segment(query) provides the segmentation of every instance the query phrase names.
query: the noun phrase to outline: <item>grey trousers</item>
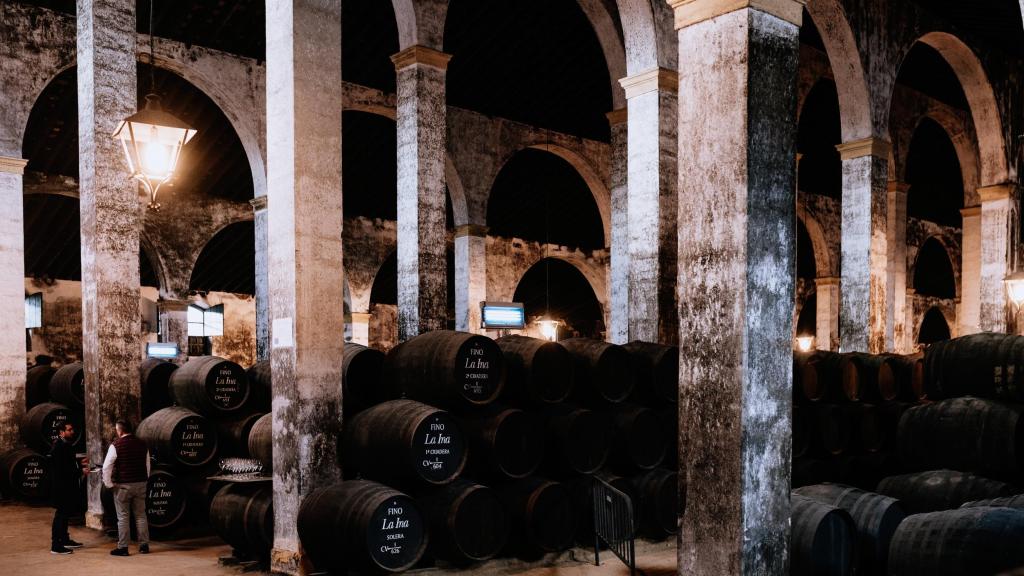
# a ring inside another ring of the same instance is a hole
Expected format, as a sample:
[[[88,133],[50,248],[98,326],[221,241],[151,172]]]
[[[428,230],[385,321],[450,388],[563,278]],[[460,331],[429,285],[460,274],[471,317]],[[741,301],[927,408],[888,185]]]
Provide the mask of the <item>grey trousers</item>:
[[[149,543],[149,531],[146,507],[147,481],[114,485],[114,499],[118,530],[118,548],[128,548],[130,536],[130,527],[129,522],[130,514],[134,514],[135,518],[138,541],[140,545]]]

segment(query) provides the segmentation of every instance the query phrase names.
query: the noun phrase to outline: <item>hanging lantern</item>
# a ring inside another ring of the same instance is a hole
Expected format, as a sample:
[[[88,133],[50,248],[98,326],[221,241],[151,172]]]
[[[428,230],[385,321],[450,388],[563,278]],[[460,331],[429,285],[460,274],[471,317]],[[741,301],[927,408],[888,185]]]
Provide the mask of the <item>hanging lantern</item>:
[[[1007,276],[1004,281],[1008,296],[1012,305],[1018,310],[1024,302],[1024,271],[1017,271]]]
[[[183,147],[198,131],[174,116],[162,110],[159,97],[155,94],[147,94],[145,108],[121,122],[112,135],[121,142],[131,175],[144,186],[150,198],[149,207],[157,211],[161,206],[156,200],[160,187],[170,181],[174,174]]]
[[[813,349],[815,337],[812,335],[801,335],[796,338],[797,348],[800,352],[809,352]]]
[[[543,338],[554,343],[558,341],[558,329],[563,323],[562,321],[553,319],[546,315],[544,317],[540,318],[535,321],[539,328]]]

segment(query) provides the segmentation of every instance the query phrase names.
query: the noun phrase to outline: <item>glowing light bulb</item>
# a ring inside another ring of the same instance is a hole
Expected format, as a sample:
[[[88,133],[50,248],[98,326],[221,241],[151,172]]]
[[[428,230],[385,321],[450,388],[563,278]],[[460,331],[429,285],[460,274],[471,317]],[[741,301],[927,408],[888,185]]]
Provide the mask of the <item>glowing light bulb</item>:
[[[797,346],[799,351],[804,352],[808,352],[812,350],[814,345],[814,335],[803,335],[798,337],[797,338]]]
[[[162,180],[169,176],[171,165],[171,151],[169,147],[155,142],[150,142],[142,145],[141,160],[143,171],[147,177],[156,180]]]
[[[537,320],[542,337],[547,340],[553,342],[557,341],[559,321],[548,319]]]

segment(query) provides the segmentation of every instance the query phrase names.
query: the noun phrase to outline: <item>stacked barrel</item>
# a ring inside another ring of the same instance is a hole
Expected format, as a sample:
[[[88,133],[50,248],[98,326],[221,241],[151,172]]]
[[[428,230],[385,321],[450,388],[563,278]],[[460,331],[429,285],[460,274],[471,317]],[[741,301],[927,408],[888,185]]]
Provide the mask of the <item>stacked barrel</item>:
[[[25,386],[26,412],[20,423],[20,433],[24,446],[0,455],[0,493],[7,497],[29,501],[41,501],[48,497],[51,482],[48,476],[49,465],[47,455],[66,423],[73,423],[76,433],[72,441],[77,450],[85,452],[84,428],[85,388],[84,368],[80,361],[55,368],[47,364],[36,365],[27,370]]]
[[[640,533],[661,539],[676,531],[676,472],[657,467],[674,451],[678,350],[639,342],[626,347],[579,338],[558,343],[518,336],[495,339],[453,331],[436,331],[417,336],[385,354],[353,343],[345,346],[342,376],[344,429],[339,448],[346,480],[314,492],[301,505],[298,529],[303,546],[318,570],[339,571],[345,569],[396,572],[420,565],[464,566],[502,555],[531,559],[570,548],[578,539],[589,544],[590,502],[585,498],[596,475],[613,482],[633,497]]]
[[[892,502],[907,516],[897,523],[890,509],[886,529],[869,533],[856,521],[861,544],[860,574],[995,574],[1024,566],[1024,488],[1024,423],[1020,406],[1024,398],[1024,337],[1003,334],[981,333],[931,344],[922,356],[902,359],[910,369],[910,388],[900,387],[896,398],[904,401],[892,410],[899,418],[884,425],[886,441],[883,478],[834,463],[841,458],[813,459],[803,455],[794,458],[794,486],[819,479],[846,480],[878,493],[856,505],[847,494],[845,506],[834,497],[841,491],[836,486],[811,486],[797,489],[797,493],[813,492],[824,503],[845,508],[857,521],[857,513],[880,521],[883,503]],[[794,457],[799,454],[797,435],[810,431],[808,446],[821,445],[822,426],[804,417],[809,405],[815,413],[814,390],[830,388],[816,385],[819,363],[834,365],[855,357],[864,365],[880,365],[874,373],[883,409],[890,391],[881,366],[889,356],[823,354],[798,357],[795,362]],[[850,379],[831,379],[831,391],[846,397],[839,406],[852,404]],[[875,563],[867,554],[867,543],[874,552]],[[848,419],[835,426],[855,427]],[[877,508],[877,513],[865,515],[867,508]]]

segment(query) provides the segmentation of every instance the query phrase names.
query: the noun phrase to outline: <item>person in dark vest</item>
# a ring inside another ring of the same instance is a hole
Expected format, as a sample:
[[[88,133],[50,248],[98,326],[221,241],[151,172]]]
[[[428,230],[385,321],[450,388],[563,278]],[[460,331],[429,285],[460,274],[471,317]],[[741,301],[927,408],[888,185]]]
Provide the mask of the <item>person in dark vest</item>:
[[[119,419],[115,426],[117,438],[113,441],[108,449],[102,468],[104,485],[113,492],[118,528],[118,545],[110,553],[115,556],[129,556],[128,547],[130,532],[129,515],[135,515],[136,527],[140,553],[144,554],[149,553],[149,533],[146,506],[147,481],[150,473],[150,461],[149,452],[145,442],[134,435],[128,422]]]
[[[65,422],[49,453],[52,480],[51,493],[51,503],[55,510],[51,534],[51,554],[71,554],[73,548],[80,548],[82,544],[71,539],[68,530],[68,518],[82,511],[83,505],[81,494],[81,481],[88,472],[88,467],[78,461],[73,445],[75,430],[72,423]]]

